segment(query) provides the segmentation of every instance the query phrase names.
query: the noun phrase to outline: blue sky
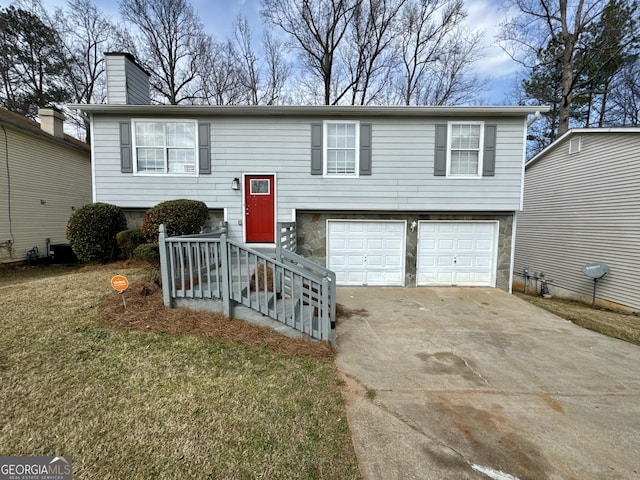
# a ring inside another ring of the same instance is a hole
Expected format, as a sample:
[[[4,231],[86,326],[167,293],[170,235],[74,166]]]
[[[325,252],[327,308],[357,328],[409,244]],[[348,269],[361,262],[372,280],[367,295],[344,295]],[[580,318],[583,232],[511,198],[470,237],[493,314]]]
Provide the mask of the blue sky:
[[[518,64],[512,60],[508,56],[496,43],[495,36],[498,32],[500,22],[505,17],[500,8],[500,0],[464,0],[468,13],[469,27],[476,29],[481,29],[485,32],[484,41],[484,57],[476,63],[475,70],[480,77],[491,77],[490,87],[484,96],[484,104],[505,104],[505,97],[512,89],[519,70]],[[224,39],[232,35],[232,26],[239,12],[245,15],[256,33],[262,30],[262,21],[260,14],[260,0],[191,0],[191,4],[199,15],[208,32],[218,39]],[[93,0],[97,5],[114,19],[119,19],[117,0]],[[55,6],[62,6],[66,5],[66,0],[43,0],[44,5],[48,8]]]

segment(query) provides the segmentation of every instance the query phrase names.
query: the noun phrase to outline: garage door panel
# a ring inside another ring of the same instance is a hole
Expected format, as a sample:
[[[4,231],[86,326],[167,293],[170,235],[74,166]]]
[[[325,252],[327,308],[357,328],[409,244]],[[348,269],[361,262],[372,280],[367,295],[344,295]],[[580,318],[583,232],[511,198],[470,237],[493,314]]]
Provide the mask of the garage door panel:
[[[456,265],[458,269],[472,267],[474,263],[474,258],[470,256],[457,256],[456,259]]]
[[[339,285],[390,285],[400,286],[404,285],[404,267],[406,226],[405,222],[395,221],[344,221],[328,220],[327,225],[327,236],[328,240],[327,261],[328,267],[336,272],[336,280]]]
[[[383,250],[385,246],[383,240],[379,238],[375,239],[367,239],[366,242],[367,247],[367,251],[378,251]]]
[[[475,250],[477,251],[481,250],[486,251],[491,251],[493,246],[493,240],[491,239],[477,239],[475,243]]]
[[[363,238],[355,238],[351,237],[347,239],[347,244],[345,248],[346,250],[351,251],[357,250],[360,251],[364,249],[365,243],[365,239]],[[353,235],[353,233],[350,234]]]
[[[462,221],[460,222],[420,222],[418,232],[419,243],[418,248],[417,285],[424,285],[493,286],[495,281],[496,255],[495,245],[497,232],[496,222],[484,222]]]
[[[438,239],[437,242],[437,249],[441,251],[452,250],[456,249],[455,248],[455,241],[451,239]]]
[[[378,255],[367,255],[366,260],[369,267],[369,268],[382,267],[384,264],[384,260],[382,256]]]

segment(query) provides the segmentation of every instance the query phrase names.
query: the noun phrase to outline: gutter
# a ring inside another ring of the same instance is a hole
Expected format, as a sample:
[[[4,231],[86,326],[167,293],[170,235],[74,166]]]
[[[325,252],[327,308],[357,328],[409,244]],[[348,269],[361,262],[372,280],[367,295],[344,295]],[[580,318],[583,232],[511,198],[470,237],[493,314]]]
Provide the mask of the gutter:
[[[534,114],[532,118],[527,122],[526,127],[528,128],[540,117],[541,113],[538,109]]]

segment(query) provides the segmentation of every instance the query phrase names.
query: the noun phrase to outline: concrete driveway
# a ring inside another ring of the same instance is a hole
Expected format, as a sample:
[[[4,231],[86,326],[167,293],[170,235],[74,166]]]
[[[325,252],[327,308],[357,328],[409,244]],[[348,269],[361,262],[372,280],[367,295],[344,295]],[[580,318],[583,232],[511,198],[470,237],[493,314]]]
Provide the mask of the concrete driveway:
[[[362,472],[367,479],[536,479],[640,479],[640,347],[585,330],[499,290],[484,288],[344,288],[338,290],[338,302],[350,309],[368,311],[340,322],[337,327],[338,366],[347,380],[347,414]]]

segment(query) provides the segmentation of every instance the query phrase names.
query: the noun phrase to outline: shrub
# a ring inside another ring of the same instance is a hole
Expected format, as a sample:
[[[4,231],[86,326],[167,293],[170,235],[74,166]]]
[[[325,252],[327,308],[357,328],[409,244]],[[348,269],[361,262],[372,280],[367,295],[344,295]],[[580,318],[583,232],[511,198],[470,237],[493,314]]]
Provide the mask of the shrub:
[[[157,243],[144,243],[139,245],[134,249],[133,254],[133,258],[140,260],[146,261],[153,264],[159,264],[159,247]]]
[[[163,202],[148,210],[145,214],[142,227],[142,232],[145,239],[149,242],[153,242],[157,241],[159,225],[164,223],[167,230],[167,236],[172,236],[185,235],[199,233],[205,224],[208,217],[208,209],[205,203],[200,201],[183,199],[173,200]]]
[[[129,229],[118,232],[116,236],[116,240],[122,254],[127,258],[133,258],[133,253],[134,249],[145,242],[141,229]]]
[[[126,228],[126,220],[123,212],[118,206],[105,203],[92,203],[79,208],[72,215],[67,224],[67,237],[74,252],[80,261],[87,262],[106,262],[116,259],[118,250],[116,239],[116,234]]]

